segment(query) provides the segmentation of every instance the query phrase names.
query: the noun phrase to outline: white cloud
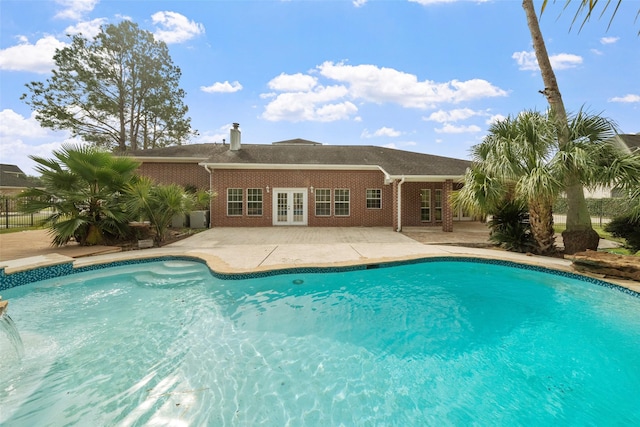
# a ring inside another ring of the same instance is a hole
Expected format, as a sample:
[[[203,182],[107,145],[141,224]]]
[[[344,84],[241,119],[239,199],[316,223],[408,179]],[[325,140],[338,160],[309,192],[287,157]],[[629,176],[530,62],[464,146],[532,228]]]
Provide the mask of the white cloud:
[[[265,120],[276,121],[284,120],[297,121],[311,120],[322,121],[352,119],[361,120],[353,116],[358,110],[354,103],[394,103],[406,108],[428,108],[440,103],[455,103],[487,97],[506,96],[507,92],[482,79],[473,79],[465,81],[453,80],[449,82],[418,81],[417,76],[388,68],[382,68],[372,65],[363,65],[353,66],[342,63],[325,62],[310,72],[317,73],[319,77],[307,74],[280,74],[268,83],[269,89],[276,91],[259,95],[264,99],[271,99],[262,116]],[[336,85],[323,85],[319,83],[320,77],[340,83]]]
[[[616,43],[619,39],[619,37],[602,37],[600,40],[601,44],[605,45],[608,44],[612,44]]]
[[[27,145],[20,138],[8,140],[3,138],[2,144],[0,144],[0,157],[3,163],[17,165],[25,174],[33,176],[39,175],[35,170],[36,163],[28,157],[31,155],[48,158],[52,156],[52,152],[60,149],[62,145],[72,140],[57,142],[53,142],[36,145]]]
[[[82,16],[92,11],[100,0],[56,0],[56,3],[64,7],[63,9],[55,15],[56,18],[78,20],[82,18]]]
[[[403,133],[392,128],[386,127],[382,127],[371,133],[366,129],[362,132],[361,136],[362,138],[385,137],[399,137]]]
[[[52,36],[45,36],[37,41],[35,44],[30,44],[25,38],[21,38],[20,44],[0,50],[0,69],[12,71],[26,71],[38,73],[48,73],[55,65],[53,58],[56,49],[62,49],[67,45]]]
[[[494,124],[494,123],[505,120],[506,118],[506,116],[500,114],[496,114],[489,117],[485,122],[488,125]]]
[[[80,22],[75,25],[70,26],[65,29],[65,34],[75,35],[76,34],[81,34],[86,37],[93,38],[101,32],[101,26],[107,23],[107,18],[97,18],[90,21],[86,21]]]
[[[559,70],[573,68],[583,63],[582,57],[574,54],[560,53],[562,54],[551,55],[549,59],[554,70]],[[512,58],[516,60],[520,70],[531,71],[535,71],[539,70],[538,63],[534,51],[525,52],[527,51],[522,51],[513,53]]]
[[[590,49],[591,52],[596,55],[603,55],[603,52],[597,49]]]
[[[353,0],[352,3],[355,7],[360,7],[366,4],[368,0]]]
[[[227,123],[213,130],[206,131],[202,132],[196,137],[192,139],[191,143],[196,144],[206,143],[210,143],[223,144],[223,139],[227,145],[231,142],[229,141],[230,135],[230,130],[233,126],[233,123]]]
[[[0,157],[3,163],[17,165],[28,175],[36,175],[34,168],[36,163],[29,159],[30,155],[45,157],[51,157],[52,151],[57,150],[65,143],[83,144],[79,139],[71,139],[68,132],[54,132],[41,127],[35,118],[35,112],[30,117],[26,118],[10,109],[0,110]],[[29,144],[25,144],[25,140],[29,140]]]
[[[468,108],[462,109],[456,109],[448,111],[440,110],[435,112],[424,118],[425,120],[430,121],[435,121],[440,123],[462,121],[460,120],[465,120],[471,117],[481,115],[485,115],[485,113],[481,111],[475,111]]]
[[[237,80],[232,83],[226,82],[217,82],[210,86],[201,86],[200,88],[203,92],[212,93],[231,93],[236,92],[242,90],[243,87]]]
[[[175,12],[165,11],[160,11],[151,16],[153,23],[161,27],[155,31],[154,35],[158,40],[166,42],[167,44],[184,42],[206,32],[202,24],[190,21],[183,15]]]
[[[30,117],[26,118],[11,109],[5,109],[0,112],[0,139],[23,137],[32,138],[41,138],[47,136],[47,130],[41,127],[39,123],[35,118],[36,112],[32,113]]]
[[[285,120],[294,122],[305,121],[317,121],[324,122],[347,119],[357,112],[357,108],[352,102],[342,100],[348,93],[347,89],[343,86],[318,86],[309,92],[290,92],[279,94],[266,106],[262,116],[265,119],[271,121],[280,121]]]
[[[315,113],[316,120],[323,122],[328,122],[346,119],[358,111],[356,106],[350,102],[345,102],[330,104],[326,104],[318,108]]]
[[[281,73],[280,75],[272,79],[268,84],[269,88],[281,92],[289,92],[308,91],[317,85],[317,78],[309,75],[298,73],[292,75]]]
[[[560,70],[565,69],[574,68],[583,63],[582,57],[578,55],[572,54],[560,53],[562,54],[553,55],[549,57],[552,67],[556,70]]]
[[[446,123],[443,127],[434,129],[436,133],[456,134],[463,133],[473,133],[480,132],[481,128],[475,125],[463,126],[457,126]]]
[[[512,59],[515,59],[518,65],[520,70],[538,70],[538,65],[536,57],[534,52],[520,51],[522,52],[514,52],[512,55]]]
[[[506,96],[506,92],[484,80],[476,79],[461,82],[457,80],[443,83],[438,83],[431,81],[419,81],[415,75],[402,72],[391,68],[379,67],[372,65],[361,65],[353,66],[340,63],[326,62],[316,68],[322,76],[347,84],[349,89],[349,95],[353,98],[359,99],[380,104],[390,102],[409,108],[427,108],[439,103],[451,102],[455,103],[480,98],[500,96]]]
[[[611,102],[632,103],[640,102],[640,95],[636,94],[627,94],[627,95],[620,97],[614,97],[609,99],[608,101]]]

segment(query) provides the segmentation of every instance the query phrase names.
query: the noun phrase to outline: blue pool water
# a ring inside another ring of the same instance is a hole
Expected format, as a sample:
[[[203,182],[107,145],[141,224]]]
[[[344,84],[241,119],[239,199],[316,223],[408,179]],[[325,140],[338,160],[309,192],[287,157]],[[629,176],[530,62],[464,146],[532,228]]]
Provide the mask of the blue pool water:
[[[215,279],[204,264],[177,260],[110,268],[43,281],[2,291],[24,343],[24,357],[16,356],[0,332],[0,426],[110,425],[241,426],[418,425],[640,425],[640,298],[588,282],[530,270],[472,262],[440,261],[334,273],[299,273],[241,280]]]

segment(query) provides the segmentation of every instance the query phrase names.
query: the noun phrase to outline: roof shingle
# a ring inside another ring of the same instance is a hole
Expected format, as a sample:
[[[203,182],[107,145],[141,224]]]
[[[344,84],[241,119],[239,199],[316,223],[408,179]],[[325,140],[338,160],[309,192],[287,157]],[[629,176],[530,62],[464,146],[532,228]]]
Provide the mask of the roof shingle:
[[[207,158],[203,163],[214,167],[222,164],[227,165],[283,165],[357,167],[362,166],[378,166],[392,176],[463,176],[471,161],[375,146],[337,145],[323,145],[316,143],[308,143],[300,139],[271,144],[242,144],[241,149],[237,151],[231,151],[229,145],[219,144],[198,144],[166,147],[129,153],[142,160],[146,157],[180,157]]]
[[[23,188],[32,187],[33,185],[27,178],[23,171],[19,167],[15,165],[5,164],[0,164],[0,187],[12,187]]]

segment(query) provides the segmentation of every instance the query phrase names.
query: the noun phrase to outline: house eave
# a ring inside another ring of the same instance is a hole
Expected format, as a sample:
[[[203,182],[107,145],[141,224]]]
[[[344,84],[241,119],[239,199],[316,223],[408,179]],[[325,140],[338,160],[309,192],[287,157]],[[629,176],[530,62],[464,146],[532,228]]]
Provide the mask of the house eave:
[[[385,179],[385,183],[390,183],[397,180],[404,180],[404,182],[442,182],[447,180],[451,180],[454,182],[460,183],[464,182],[464,175],[387,175]]]
[[[379,170],[380,168],[376,165],[341,165],[319,164],[280,164],[258,163],[212,163],[207,161],[198,163],[198,164],[212,170],[217,169],[239,169],[262,170],[344,170]]]
[[[325,164],[284,164],[262,163],[216,163],[203,161],[197,164],[211,171],[218,169],[231,170],[329,170],[347,170],[351,171],[358,170],[366,171],[377,170],[382,172],[385,177],[385,183],[389,184],[396,180],[400,180],[404,178],[405,182],[442,182],[448,180],[452,180],[455,182],[464,182],[464,175],[392,175],[387,172],[380,165],[347,165]]]

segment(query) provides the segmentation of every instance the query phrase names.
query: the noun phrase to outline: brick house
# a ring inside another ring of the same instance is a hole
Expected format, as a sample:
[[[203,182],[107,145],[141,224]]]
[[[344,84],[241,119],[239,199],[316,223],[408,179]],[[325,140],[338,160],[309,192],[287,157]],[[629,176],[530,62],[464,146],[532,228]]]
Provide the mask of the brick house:
[[[141,164],[139,172],[161,183],[173,183],[207,189],[217,195],[211,202],[211,227],[243,227],[293,225],[322,227],[329,226],[387,226],[399,231],[405,226],[441,226],[444,231],[452,231],[454,220],[470,219],[453,210],[448,202],[449,193],[460,187],[469,161],[374,146],[349,146],[327,145],[300,139],[282,141],[271,144],[241,144],[239,124],[234,124],[229,144],[200,144],[175,146],[130,153]]]

